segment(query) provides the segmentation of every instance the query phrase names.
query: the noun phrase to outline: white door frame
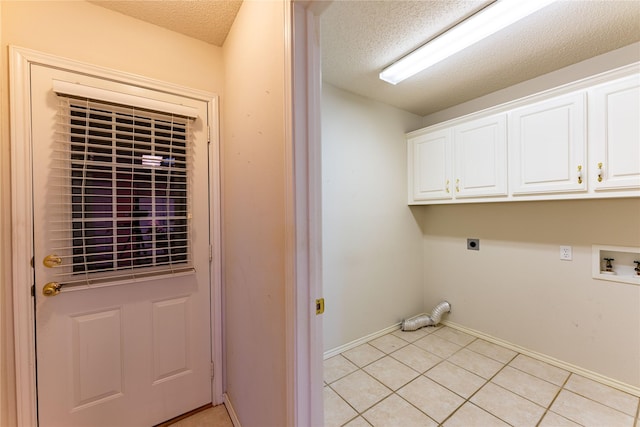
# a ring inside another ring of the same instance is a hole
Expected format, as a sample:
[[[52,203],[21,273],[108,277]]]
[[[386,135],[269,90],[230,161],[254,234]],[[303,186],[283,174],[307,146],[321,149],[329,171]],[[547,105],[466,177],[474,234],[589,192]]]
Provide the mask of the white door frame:
[[[285,82],[287,101],[285,108],[286,138],[287,217],[291,219],[288,223],[286,247],[287,261],[286,310],[287,337],[286,364],[288,368],[287,393],[287,426],[324,426],[323,409],[323,341],[322,316],[316,315],[315,300],[322,297],[322,197],[321,174],[321,72],[320,29],[319,16],[332,1],[304,0],[288,0],[286,9],[289,14],[284,18],[287,35]]]
[[[31,265],[33,254],[32,185],[30,68],[33,63],[86,74],[131,85],[193,98],[207,103],[210,145],[209,150],[210,179],[209,183],[210,217],[210,242],[212,246],[211,279],[211,307],[212,355],[214,366],[222,367],[222,335],[220,217],[219,140],[216,126],[210,124],[218,122],[218,97],[214,94],[88,64],[43,53],[28,49],[10,46],[11,175],[12,215],[12,279],[15,352],[17,419],[18,425],[37,426],[36,356],[35,351],[35,315],[32,288],[34,276]],[[217,374],[212,381],[212,398],[215,405],[223,402],[222,375]]]

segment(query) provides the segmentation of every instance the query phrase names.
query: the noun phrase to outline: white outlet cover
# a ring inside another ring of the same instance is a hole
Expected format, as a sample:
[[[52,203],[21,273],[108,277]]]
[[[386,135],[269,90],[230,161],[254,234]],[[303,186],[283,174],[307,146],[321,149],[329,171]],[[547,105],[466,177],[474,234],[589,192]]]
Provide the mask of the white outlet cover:
[[[570,246],[560,246],[560,259],[569,261],[572,260],[572,247]]]

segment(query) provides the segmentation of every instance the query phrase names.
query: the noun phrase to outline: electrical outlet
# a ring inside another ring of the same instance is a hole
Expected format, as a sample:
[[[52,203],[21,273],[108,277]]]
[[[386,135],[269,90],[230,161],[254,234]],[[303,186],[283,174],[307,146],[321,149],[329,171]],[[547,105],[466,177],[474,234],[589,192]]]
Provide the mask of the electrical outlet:
[[[563,260],[571,261],[572,259],[572,247],[570,246],[560,246],[560,259]]]

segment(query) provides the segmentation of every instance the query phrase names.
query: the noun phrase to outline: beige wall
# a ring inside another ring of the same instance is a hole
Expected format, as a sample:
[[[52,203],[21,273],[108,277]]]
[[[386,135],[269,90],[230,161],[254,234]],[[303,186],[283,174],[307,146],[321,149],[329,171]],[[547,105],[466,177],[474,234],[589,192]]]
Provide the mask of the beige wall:
[[[327,308],[323,317],[324,339],[324,350],[328,351],[385,328],[422,311],[422,239],[419,227],[406,202],[407,193],[405,132],[420,127],[421,117],[344,91],[325,83],[322,94],[322,175],[323,197],[323,290]]]
[[[640,200],[636,199],[529,202],[434,206],[413,208],[423,214],[425,283],[424,288],[424,305],[428,310],[445,298],[453,305],[448,320],[478,331],[637,387],[640,381],[640,286],[592,279],[591,244],[640,247]],[[560,261],[559,245],[573,246],[573,261]],[[480,251],[466,250],[466,238],[480,238]]]
[[[273,427],[287,425],[286,400],[285,329],[285,142],[285,80],[285,42],[284,24],[285,2],[265,1],[244,1],[224,47],[226,100],[223,104],[224,125],[222,154],[223,168],[223,220],[226,383],[227,393],[243,427]]]
[[[10,250],[10,172],[8,101],[8,45],[15,45],[118,70],[149,77],[222,95],[224,80],[222,57],[222,49],[128,17],[82,1],[13,1],[1,0],[0,5],[1,49],[1,85],[0,184],[0,282],[0,390],[0,425],[5,426],[15,425],[15,405],[13,369],[13,346],[11,297]]]
[[[445,298],[454,307],[448,319],[461,325],[631,385],[640,387],[640,286],[591,279],[591,244],[640,246],[640,199],[532,202],[406,207],[406,143],[400,129],[414,130],[407,115],[329,86],[323,90],[323,222],[324,292],[328,302],[324,320],[326,351],[394,324],[404,316],[428,311]],[[422,126],[456,117],[640,60],[640,44],[635,44],[423,118]],[[573,261],[559,261],[559,245],[573,246]],[[421,275],[411,271],[416,264],[422,264],[423,286],[418,292],[409,284]],[[480,238],[480,252],[466,250],[466,238]],[[418,296],[423,303],[412,304],[402,298]],[[414,246],[416,235],[423,240],[422,249]],[[414,254],[420,253],[420,261],[411,261]]]
[[[634,43],[627,46],[586,60],[547,74],[512,86],[432,114],[424,117],[422,126],[428,126],[488,108],[533,94],[566,84],[626,65],[636,61],[640,61],[640,43]]]
[[[424,305],[426,311],[445,298],[452,303],[451,321],[636,387],[640,385],[640,286],[596,280],[591,277],[591,244],[640,247],[640,199],[588,200],[504,203],[415,207],[414,211],[421,219],[424,236]],[[423,124],[432,124],[615,68],[640,60],[640,43],[626,47],[426,117]],[[573,245],[573,261],[559,261],[559,245]],[[480,252],[466,251],[466,238],[480,238]]]
[[[15,375],[13,368],[13,356],[12,311],[9,306],[9,301],[11,297],[10,286],[10,272],[7,259],[10,255],[10,236],[9,232],[10,224],[10,218],[8,214],[10,194],[9,181],[9,166],[8,131],[7,121],[8,113],[8,95],[7,56],[4,42],[3,19],[4,15],[1,1],[0,4],[0,45],[2,49],[0,56],[0,74],[1,78],[0,85],[0,373],[0,425],[5,426],[15,425],[15,395],[14,391]]]

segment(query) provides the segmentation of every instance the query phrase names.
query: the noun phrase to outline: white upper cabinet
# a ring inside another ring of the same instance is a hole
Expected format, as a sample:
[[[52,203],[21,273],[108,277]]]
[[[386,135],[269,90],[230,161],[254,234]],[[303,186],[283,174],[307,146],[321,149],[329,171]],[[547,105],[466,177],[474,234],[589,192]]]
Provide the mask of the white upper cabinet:
[[[640,197],[640,63],[635,63],[533,95],[518,99],[423,129],[408,133],[409,204],[435,204],[629,197]]]
[[[451,129],[446,129],[416,136],[408,140],[409,174],[409,201],[448,199],[451,199]]]
[[[586,158],[586,94],[582,92],[557,97],[516,109],[510,113],[510,163],[512,179],[512,191],[514,195],[527,194],[571,192],[587,191]]]
[[[640,75],[636,75],[594,87],[589,92],[589,107],[590,111],[589,122],[589,134],[591,147],[590,158],[590,175],[595,191],[612,190],[635,189],[640,188]]]
[[[454,172],[453,181],[455,198],[497,196],[503,196],[507,194],[507,140],[506,113],[478,119],[454,127]]]

